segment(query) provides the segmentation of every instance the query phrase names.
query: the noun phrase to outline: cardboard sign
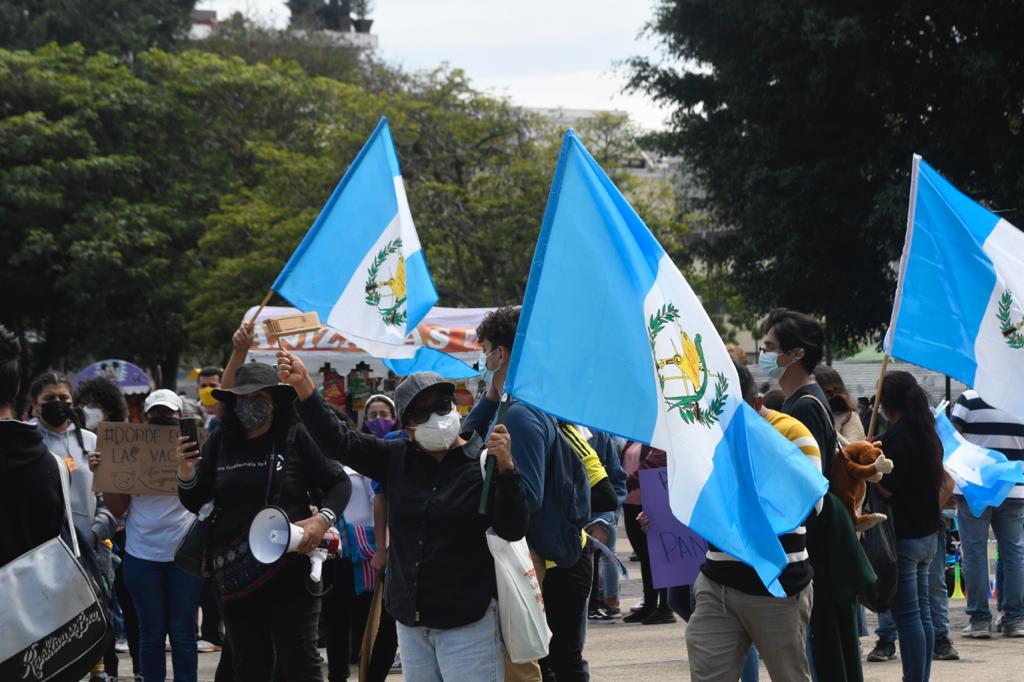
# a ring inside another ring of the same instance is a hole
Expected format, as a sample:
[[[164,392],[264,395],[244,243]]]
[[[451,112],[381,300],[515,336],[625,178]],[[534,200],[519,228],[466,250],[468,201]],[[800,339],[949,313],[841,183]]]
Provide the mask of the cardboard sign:
[[[162,495],[177,495],[177,440],[180,435],[178,426],[108,422],[102,422],[96,429],[98,438],[97,449],[101,454],[101,463],[94,473],[93,491],[129,494]],[[206,441],[208,434],[206,429],[198,429],[200,446]]]
[[[650,521],[647,538],[653,584],[656,589],[682,585],[691,585],[695,582],[707,551],[707,543],[672,514],[667,490],[667,468],[640,470],[639,475],[643,509]]]

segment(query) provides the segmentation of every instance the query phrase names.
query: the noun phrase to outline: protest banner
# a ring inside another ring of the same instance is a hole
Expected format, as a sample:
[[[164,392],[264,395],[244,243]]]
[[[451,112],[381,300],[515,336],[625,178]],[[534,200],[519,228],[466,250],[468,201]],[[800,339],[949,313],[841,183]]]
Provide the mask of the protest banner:
[[[176,452],[177,440],[180,434],[178,426],[108,422],[102,422],[96,430],[98,438],[97,449],[101,454],[101,463],[94,473],[93,491],[129,494],[162,495],[177,495],[177,456]],[[198,429],[200,444],[204,443],[208,434],[206,429]]]
[[[705,559],[707,544],[703,539],[678,520],[671,512],[667,488],[668,480],[666,467],[639,471],[640,485],[643,509],[650,521],[647,537],[653,584],[656,589],[693,584]]]

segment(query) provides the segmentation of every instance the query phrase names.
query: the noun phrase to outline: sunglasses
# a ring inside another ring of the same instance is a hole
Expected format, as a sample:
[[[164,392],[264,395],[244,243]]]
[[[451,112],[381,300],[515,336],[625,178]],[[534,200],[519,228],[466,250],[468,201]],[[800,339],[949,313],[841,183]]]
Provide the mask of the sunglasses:
[[[429,420],[432,414],[445,415],[449,414],[454,408],[454,404],[451,396],[445,395],[440,395],[432,403],[421,407],[411,407],[406,410],[405,415],[406,423],[414,425],[422,424]]]

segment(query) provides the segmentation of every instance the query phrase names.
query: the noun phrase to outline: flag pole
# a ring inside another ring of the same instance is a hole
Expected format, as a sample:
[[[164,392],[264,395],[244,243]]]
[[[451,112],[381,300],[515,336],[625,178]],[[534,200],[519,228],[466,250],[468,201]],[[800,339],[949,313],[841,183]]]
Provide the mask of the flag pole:
[[[483,486],[480,500],[477,512],[481,515],[487,515],[487,503],[495,469],[496,459],[494,455],[488,454],[485,462]],[[495,421],[495,425],[504,424],[509,402],[509,395],[504,393],[499,404]]]
[[[880,374],[877,383],[867,435],[867,440],[871,440],[875,434],[878,413],[882,392],[882,388],[884,380],[890,360],[890,356],[885,354],[882,362]]]
[[[260,314],[266,306],[270,300],[274,293],[273,289],[269,289],[259,306],[256,312],[250,319],[246,324],[250,328],[254,326],[255,322]]]

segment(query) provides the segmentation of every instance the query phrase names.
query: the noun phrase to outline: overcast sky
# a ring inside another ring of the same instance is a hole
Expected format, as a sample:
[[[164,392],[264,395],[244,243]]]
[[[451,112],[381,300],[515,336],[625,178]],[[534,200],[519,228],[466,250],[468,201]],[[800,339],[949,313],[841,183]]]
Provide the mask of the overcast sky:
[[[616,63],[632,55],[655,55],[655,42],[639,35],[652,14],[653,0],[519,0],[375,0],[373,33],[378,35],[380,56],[409,70],[432,69],[445,62],[465,70],[477,87],[509,98],[523,106],[624,110],[644,128],[660,128],[666,114],[643,96],[621,94],[625,76]],[[289,15],[283,0],[199,0],[197,8],[216,10],[222,19],[237,9],[262,23],[286,27]]]

